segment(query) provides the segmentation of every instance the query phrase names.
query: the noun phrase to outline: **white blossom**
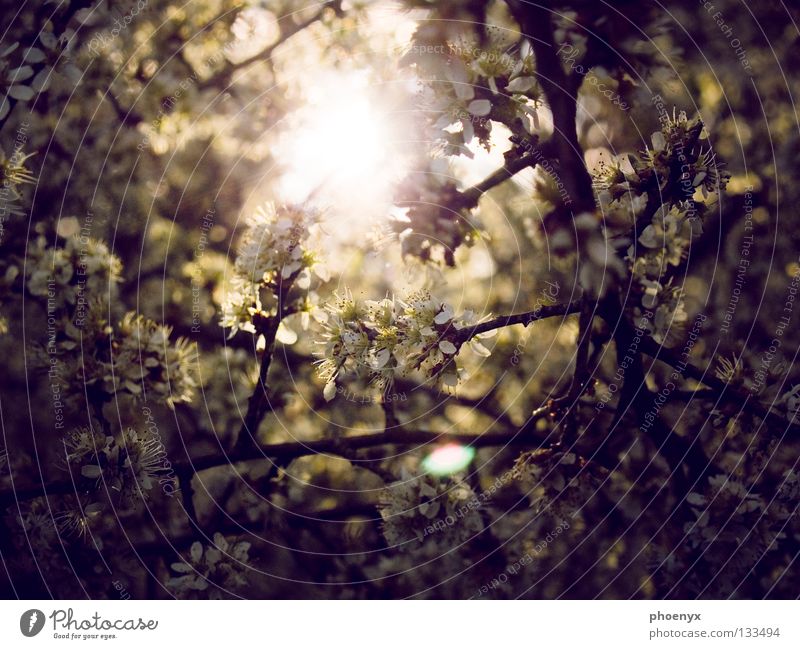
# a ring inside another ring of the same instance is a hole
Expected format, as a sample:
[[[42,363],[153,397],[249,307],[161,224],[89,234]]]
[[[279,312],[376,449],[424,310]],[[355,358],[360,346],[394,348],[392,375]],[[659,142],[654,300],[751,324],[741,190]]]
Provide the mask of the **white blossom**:
[[[330,276],[319,260],[318,249],[321,236],[319,211],[303,206],[288,206],[276,207],[272,204],[266,204],[255,212],[248,220],[235,264],[234,273],[225,292],[222,310],[221,326],[231,329],[231,337],[240,329],[254,333],[253,316],[262,311],[264,296],[261,291],[268,290],[275,296],[283,280],[298,280],[302,289],[310,287],[311,277],[308,271],[313,270],[318,278],[325,282]]]
[[[324,396],[328,401],[336,395],[336,379],[343,372],[351,372],[358,376],[363,376],[382,387],[390,385],[396,376],[404,376],[413,371],[421,371],[426,377],[438,377],[444,385],[455,385],[459,377],[459,371],[454,360],[465,340],[461,330],[478,322],[474,313],[469,310],[457,317],[451,306],[434,297],[427,291],[418,291],[401,300],[397,298],[385,298],[379,301],[366,301],[363,305],[355,301],[350,293],[338,296],[334,303],[327,305],[328,317],[323,324],[323,340],[319,341],[319,374],[326,382]],[[490,351],[473,339],[471,346],[479,355],[486,356]]]

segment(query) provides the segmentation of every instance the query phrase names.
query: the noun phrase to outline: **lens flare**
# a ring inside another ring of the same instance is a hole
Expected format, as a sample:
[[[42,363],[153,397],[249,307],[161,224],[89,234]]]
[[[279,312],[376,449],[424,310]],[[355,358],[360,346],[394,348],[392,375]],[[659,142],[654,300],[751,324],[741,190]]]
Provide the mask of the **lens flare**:
[[[439,476],[449,475],[461,471],[467,467],[473,459],[475,455],[475,448],[464,446],[453,443],[438,448],[425,458],[422,463],[422,468],[428,473]]]

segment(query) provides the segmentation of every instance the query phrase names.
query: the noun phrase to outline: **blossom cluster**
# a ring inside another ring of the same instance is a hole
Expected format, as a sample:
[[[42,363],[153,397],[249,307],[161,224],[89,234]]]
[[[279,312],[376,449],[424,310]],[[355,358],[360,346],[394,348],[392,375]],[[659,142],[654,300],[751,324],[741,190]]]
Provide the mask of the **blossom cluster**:
[[[231,545],[223,535],[217,532],[213,537],[213,543],[205,547],[199,542],[194,542],[190,548],[189,555],[183,561],[172,563],[170,568],[179,575],[167,580],[166,584],[177,597],[183,599],[221,599],[232,594],[235,589],[247,584],[245,573],[249,559],[250,542],[241,541]]]
[[[48,304],[54,308],[74,307],[88,298],[101,296],[114,297],[116,290],[116,285],[121,279],[122,266],[119,258],[112,254],[105,243],[91,237],[75,235],[67,238],[61,247],[47,246],[45,239],[41,236],[29,247],[26,265],[28,291],[33,295],[48,299]]]
[[[41,354],[40,363],[49,369],[49,377],[52,383],[60,385],[65,392],[77,398],[84,398],[86,390],[99,392],[107,397],[121,393],[164,403],[170,407],[177,403],[190,402],[197,386],[193,367],[197,355],[196,346],[187,339],[170,340],[172,328],[155,322],[135,313],[127,313],[115,327],[110,324],[108,308],[102,300],[94,300],[89,304],[81,329],[65,318],[61,323],[61,328],[53,332]],[[79,376],[80,382],[76,384],[74,378]]]
[[[223,300],[222,326],[231,329],[231,336],[239,330],[255,333],[254,316],[265,313],[265,309],[274,308],[280,294],[293,284],[306,289],[311,285],[311,270],[323,281],[327,281],[329,276],[324,265],[320,263],[317,252],[320,235],[320,213],[314,209],[298,206],[276,206],[268,204],[255,211],[247,221],[247,226],[240,245],[233,274]]]
[[[421,82],[420,105],[426,139],[434,143],[430,158],[424,159],[398,188],[396,204],[407,211],[398,221],[397,229],[401,234],[403,253],[413,255],[423,260],[454,265],[454,251],[461,245],[471,245],[478,237],[482,227],[472,212],[474,206],[460,204],[460,195],[449,166],[449,158],[456,156],[474,157],[469,145],[476,138],[485,149],[491,149],[492,122],[503,123],[515,132],[533,133],[538,127],[537,106],[542,95],[535,77],[531,51],[526,42],[517,52],[517,44],[504,33],[490,31],[489,42],[480,43],[476,36],[461,29],[457,21],[451,24],[427,23],[418,28],[403,62],[414,67]]]
[[[424,85],[421,95],[421,103],[429,117],[433,139],[440,139],[445,155],[473,155],[465,148],[476,135],[482,145],[488,148],[492,119],[531,133],[537,125],[536,106],[542,94],[535,76],[531,50],[526,42],[518,52],[515,45],[503,34],[492,32],[488,43],[480,45],[473,35],[464,33],[452,34],[441,33],[435,24],[420,26],[415,35],[409,52],[403,62],[414,65]],[[461,130],[452,130],[457,124]]]
[[[336,380],[344,372],[354,372],[367,378],[383,389],[390,388],[394,378],[419,370],[427,377],[438,377],[445,386],[455,386],[459,379],[459,369],[454,361],[463,343],[468,342],[473,351],[482,356],[491,354],[478,338],[494,335],[490,332],[476,336],[464,336],[464,328],[477,324],[479,320],[474,312],[467,311],[457,316],[451,306],[433,296],[424,289],[411,294],[402,300],[395,297],[361,303],[354,299],[349,292],[337,297],[334,303],[326,305],[327,317],[323,325],[323,340],[319,342],[321,359],[318,363],[319,375],[326,381],[324,395],[327,400],[333,399],[337,393]]]
[[[80,523],[74,516],[66,518],[73,523],[60,530],[66,533],[78,530],[87,530],[92,519],[106,511],[106,504],[98,499],[101,493],[116,497],[122,505],[131,506],[142,500],[157,483],[164,470],[165,450],[159,438],[148,433],[141,433],[132,428],[124,428],[117,437],[107,436],[91,428],[79,427],[69,432],[63,439],[65,467],[73,474],[73,480],[89,493],[93,501],[81,508]]]
[[[628,252],[632,275],[635,281],[635,291],[640,297],[640,306],[635,305],[631,308],[638,318],[642,310],[654,312],[652,323],[648,323],[652,337],[660,344],[669,344],[669,332],[683,325],[689,318],[683,307],[682,288],[672,283],[672,279],[667,277],[669,267],[677,267],[683,260],[689,248],[693,234],[692,226],[683,205],[670,207],[663,205],[653,214],[652,223],[644,228],[638,239],[639,246],[631,246]]]
[[[603,483],[602,469],[578,456],[573,452],[547,448],[521,454],[515,465],[515,473],[527,494],[533,508],[538,512],[548,511],[558,518],[565,519],[581,509]]]
[[[702,120],[689,120],[684,111],[670,117],[665,114],[661,130],[651,134],[652,148],[647,147],[640,157],[628,155],[618,157],[609,164],[602,163],[595,174],[594,182],[605,218],[613,222],[628,222],[635,219],[650,205],[651,212],[663,206],[667,211],[677,207],[691,224],[693,234],[702,233],[702,222],[708,207],[714,203],[716,195],[726,187],[730,174],[720,168],[712,149],[702,147],[708,138]]]
[[[35,183],[35,177],[26,166],[26,161],[35,154],[23,154],[21,145],[25,142],[15,146],[13,153],[9,157],[0,146],[0,196],[3,200],[0,204],[0,224],[10,214],[20,215],[25,213],[18,204],[22,197],[21,190],[22,185]],[[25,137],[24,133],[17,137],[19,141]]]
[[[145,390],[153,397],[170,405],[190,401],[197,384],[191,368],[196,356],[195,345],[185,338],[178,338],[173,344],[169,341],[173,329],[133,313],[129,313],[124,316],[115,333],[116,343],[114,347],[113,362],[116,373],[114,380],[115,389],[121,384],[132,394],[136,395]]]
[[[648,148],[644,151],[643,158],[644,167],[638,175],[644,180],[647,176],[645,169],[651,168],[658,179],[660,189],[664,191],[670,203],[679,203],[692,199],[697,189],[705,200],[710,194],[720,192],[727,184],[729,174],[719,168],[713,151],[710,146],[704,149],[702,144],[709,138],[701,119],[689,119],[685,111],[673,112],[672,116],[663,115],[661,131],[654,133],[651,137],[652,149]]]
[[[640,157],[629,155],[619,157],[609,164],[602,163],[594,179],[600,205],[605,220],[612,224],[623,224],[629,229],[631,221],[636,222],[637,240],[627,249],[627,259],[632,277],[636,303],[628,305],[637,321],[643,310],[655,313],[649,332],[658,343],[670,345],[669,333],[684,324],[688,317],[684,309],[681,287],[672,284],[672,275],[688,253],[693,236],[702,233],[703,218],[715,195],[725,188],[729,175],[718,167],[712,150],[703,146],[707,136],[702,121],[689,119],[684,111],[669,115],[664,112],[661,129],[651,135],[651,147],[646,148]],[[648,222],[641,223],[644,213],[653,213]]]
[[[417,540],[421,542],[427,537],[425,532],[435,522],[454,520],[458,517],[458,523],[450,525],[436,524],[438,545],[451,548],[465,542],[484,528],[478,507],[463,507],[468,503],[477,502],[477,496],[467,483],[455,479],[439,480],[430,476],[412,476],[405,471],[401,480],[387,486],[382,494],[379,507],[383,523],[383,532],[389,546],[409,549],[408,542]]]

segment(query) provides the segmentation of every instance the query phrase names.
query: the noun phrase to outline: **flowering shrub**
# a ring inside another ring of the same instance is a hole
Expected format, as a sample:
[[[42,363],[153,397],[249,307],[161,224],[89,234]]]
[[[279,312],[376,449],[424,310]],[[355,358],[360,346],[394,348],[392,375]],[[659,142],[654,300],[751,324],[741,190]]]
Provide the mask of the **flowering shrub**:
[[[383,522],[383,533],[389,545],[406,551],[415,547],[418,542],[426,542],[426,537],[435,534],[435,546],[442,548],[451,548],[469,540],[484,528],[478,507],[468,507],[465,515],[460,514],[464,506],[477,501],[475,494],[465,482],[456,480],[441,480],[425,476],[414,476],[406,473],[401,481],[388,485],[382,496],[379,508]]]
[[[419,371],[428,378],[436,378],[447,386],[455,386],[459,379],[459,370],[454,360],[464,342],[479,356],[487,356],[491,353],[478,339],[491,336],[492,332],[464,339],[463,330],[482,321],[471,310],[456,316],[451,306],[436,299],[427,291],[419,291],[408,296],[403,300],[391,298],[359,304],[348,292],[332,304],[326,305],[328,315],[323,324],[324,332],[320,350],[319,373],[326,383],[324,391],[326,401],[335,398],[337,377],[344,372],[363,374],[383,390],[390,388],[396,376],[405,376],[414,371]]]
[[[234,273],[224,299],[222,314],[222,326],[230,329],[233,336],[239,329],[255,333],[253,318],[276,308],[275,304],[279,294],[294,282],[301,288],[309,288],[311,280],[311,270],[323,281],[327,281],[328,276],[324,266],[320,263],[315,242],[320,235],[320,214],[315,210],[298,207],[276,207],[269,204],[260,208],[249,218],[236,261]]]
[[[65,307],[75,308],[81,297],[84,301],[89,297],[112,299],[116,296],[116,285],[120,281],[121,263],[115,255],[111,254],[105,243],[88,237],[73,236],[66,239],[62,247],[48,247],[44,238],[38,238],[28,251],[27,278],[27,287],[31,294],[51,301],[55,308],[61,309]]]
[[[82,327],[78,327],[68,320],[63,323],[63,329],[55,333],[44,348],[39,350],[39,363],[44,367],[51,368],[53,355],[57,359],[56,370],[51,375],[53,383],[58,383],[71,400],[80,399],[85,389],[96,390],[104,402],[115,394],[127,394],[140,399],[150,398],[170,406],[191,400],[196,387],[194,364],[197,350],[185,337],[170,342],[171,328],[132,313],[126,313],[115,328],[108,324],[108,308],[105,302],[95,300],[89,304],[84,316]],[[76,385],[71,379],[75,376],[81,377],[83,385]]]
[[[232,545],[228,541],[221,533],[214,533],[213,544],[205,546],[199,542],[193,543],[185,560],[171,564],[171,569],[179,575],[168,579],[167,585],[178,599],[221,599],[233,596],[242,586],[246,585],[245,570],[249,561],[249,550],[251,546],[249,542],[238,542]]]
[[[602,483],[603,470],[573,453],[547,449],[542,449],[519,456],[515,468],[515,476],[522,484],[534,509],[539,512],[548,512],[557,520],[571,518],[580,510],[582,505]]]
[[[142,434],[131,428],[124,429],[118,437],[106,436],[89,428],[78,428],[67,434],[63,441],[66,466],[74,474],[73,479],[82,482],[88,490],[99,492],[103,490],[115,496],[126,506],[137,505],[155,485],[162,474],[164,468],[165,450],[160,439],[146,433]],[[87,514],[98,514],[101,510],[100,505],[95,503],[84,508]]]

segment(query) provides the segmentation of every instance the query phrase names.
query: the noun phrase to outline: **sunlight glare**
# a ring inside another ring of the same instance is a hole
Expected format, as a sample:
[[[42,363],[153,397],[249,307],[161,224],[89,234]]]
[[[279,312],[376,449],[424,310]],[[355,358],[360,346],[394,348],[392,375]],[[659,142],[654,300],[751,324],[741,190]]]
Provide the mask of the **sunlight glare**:
[[[311,83],[306,98],[307,103],[298,112],[296,121],[292,123],[280,143],[278,155],[286,170],[278,186],[283,199],[298,203],[309,198],[331,204],[344,200],[350,218],[368,218],[372,208],[383,204],[391,199],[391,185],[400,171],[393,145],[398,140],[385,109],[381,110],[365,78],[354,73],[331,72]]]

